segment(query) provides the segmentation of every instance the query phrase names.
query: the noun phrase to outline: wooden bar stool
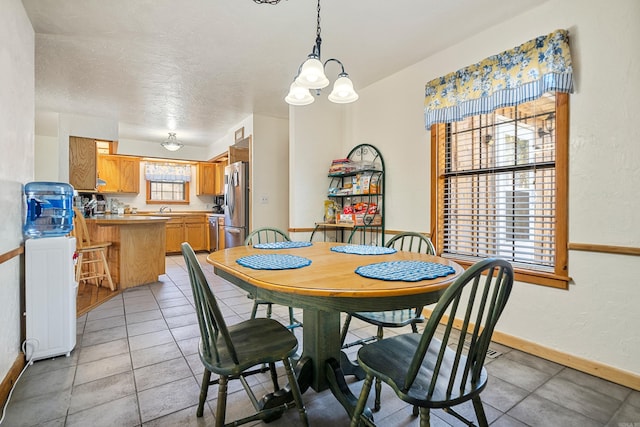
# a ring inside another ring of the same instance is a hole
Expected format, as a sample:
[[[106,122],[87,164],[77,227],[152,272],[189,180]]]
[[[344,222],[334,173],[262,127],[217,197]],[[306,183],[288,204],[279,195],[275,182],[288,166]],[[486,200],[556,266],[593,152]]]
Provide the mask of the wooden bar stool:
[[[104,279],[106,278],[112,291],[116,290],[112,280],[106,256],[106,250],[113,243],[109,242],[91,242],[88,230],[83,214],[78,208],[74,207],[74,228],[72,234],[76,239],[76,251],[78,255],[75,278],[78,283],[82,281],[89,283],[90,280],[94,280],[97,286],[101,286]]]

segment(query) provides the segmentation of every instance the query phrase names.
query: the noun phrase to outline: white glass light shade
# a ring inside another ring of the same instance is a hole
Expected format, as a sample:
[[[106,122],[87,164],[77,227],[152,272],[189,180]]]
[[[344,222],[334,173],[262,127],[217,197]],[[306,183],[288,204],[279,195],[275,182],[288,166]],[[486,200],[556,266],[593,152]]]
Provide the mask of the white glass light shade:
[[[286,102],[291,105],[295,105],[299,106],[306,105],[313,103],[315,99],[307,88],[303,87],[294,82],[290,86],[290,90],[288,94],[285,98]]]
[[[299,74],[295,81],[298,85],[308,89],[321,89],[329,85],[329,81],[324,72],[323,64],[316,58],[310,57],[303,64]]]
[[[350,103],[356,101],[360,96],[354,91],[353,85],[351,81],[348,77],[343,75],[335,81],[333,89],[328,98],[331,102],[338,103]]]
[[[170,151],[176,151],[182,148],[183,146],[176,138],[175,133],[169,133],[169,136],[167,140],[161,143],[162,146],[166,149]]]

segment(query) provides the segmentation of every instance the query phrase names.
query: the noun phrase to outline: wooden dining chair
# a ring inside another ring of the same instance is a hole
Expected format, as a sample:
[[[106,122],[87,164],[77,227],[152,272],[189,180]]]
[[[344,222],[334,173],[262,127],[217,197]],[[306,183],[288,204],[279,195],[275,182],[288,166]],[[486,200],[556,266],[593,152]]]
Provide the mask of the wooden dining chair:
[[[97,242],[91,240],[83,214],[78,208],[74,207],[73,229],[71,233],[76,239],[76,251],[78,256],[75,273],[75,279],[79,284],[82,280],[87,283],[93,279],[97,286],[101,286],[105,278],[111,290],[115,291],[115,286],[113,282],[107,260],[106,254],[107,248],[113,243],[109,242]]]
[[[249,319],[233,325],[227,326],[214,294],[190,245],[185,242],[180,245],[189,275],[200,330],[199,355],[204,368],[196,417],[202,417],[209,386],[218,383],[218,394],[215,415],[215,425],[219,427],[227,425],[239,425],[258,420],[274,420],[291,405],[287,403],[271,408],[262,408],[245,377],[263,371],[259,369],[249,369],[261,364],[269,365],[275,390],[279,389],[276,378],[275,363],[280,361],[284,366],[294,400],[303,425],[308,425],[308,419],[296,377],[292,369],[290,358],[297,352],[298,340],[285,326],[273,319],[261,318]],[[239,379],[254,407],[255,413],[225,425],[228,381]],[[211,380],[211,373],[218,374],[218,379]]]
[[[474,425],[451,408],[471,399],[479,426],[488,425],[479,394],[485,389],[488,377],[484,364],[494,328],[507,302],[513,283],[513,269],[507,261],[496,259],[485,259],[474,264],[467,270],[447,289],[439,300],[428,321],[422,334],[409,333],[387,338],[361,347],[358,353],[358,363],[367,374],[351,422],[352,427],[365,423],[370,424],[370,420],[361,418],[374,378],[379,378],[390,386],[400,399],[414,406],[414,415],[420,414],[420,427],[429,426],[430,408],[443,409],[468,425]],[[462,327],[458,336],[452,331],[455,322]],[[438,327],[444,325],[444,332]]]
[[[291,240],[285,232],[275,227],[263,227],[254,230],[246,237],[244,244],[252,246],[261,243],[272,243]],[[251,316],[252,319],[256,318],[258,309],[260,305],[266,305],[266,317],[271,319],[272,315],[273,303],[269,301],[256,298],[251,294],[247,295],[254,300]],[[289,323],[286,328],[293,329],[302,326],[302,322],[295,319],[293,309],[292,307],[288,307],[289,315]]]
[[[424,322],[423,311],[423,306],[405,309],[377,312],[359,312],[347,313],[341,332],[341,338],[342,348],[346,348],[367,343],[374,341],[383,339],[384,333],[384,328],[400,328],[410,325],[414,333],[418,333],[417,324]],[[385,247],[391,247],[401,251],[407,251],[435,255],[435,249],[430,239],[420,233],[412,232],[405,232],[396,235],[386,243]],[[351,321],[353,317],[373,325],[377,327],[377,331],[376,336],[372,336],[345,343]],[[381,384],[380,379],[376,379],[375,392],[374,411],[378,411],[380,407]]]

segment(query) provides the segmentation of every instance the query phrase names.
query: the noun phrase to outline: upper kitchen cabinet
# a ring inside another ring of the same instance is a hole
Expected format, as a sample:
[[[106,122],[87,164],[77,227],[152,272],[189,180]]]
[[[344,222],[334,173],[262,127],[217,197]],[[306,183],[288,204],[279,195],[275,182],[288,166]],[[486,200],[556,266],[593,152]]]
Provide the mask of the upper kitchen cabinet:
[[[245,147],[234,145],[229,147],[228,152],[229,164],[231,164],[239,161],[248,162],[250,161],[249,156],[250,158],[250,152],[248,147]]]
[[[99,187],[99,191],[105,193],[138,193],[140,180],[140,159],[136,157],[115,155],[99,155],[97,163],[98,177],[107,183]]]
[[[95,191],[97,186],[97,156],[96,143],[94,139],[71,136],[69,138],[69,182],[76,190],[83,191]]]
[[[197,171],[196,190],[196,195],[213,195],[218,194],[215,192],[216,182],[216,173],[215,163],[207,162],[199,162],[196,166]]]
[[[201,162],[196,165],[197,170],[196,193],[198,195],[222,195],[224,191],[223,181],[224,183],[224,169],[227,163],[215,162]]]
[[[219,195],[224,195],[224,173],[226,164],[219,162],[214,163],[215,167],[215,183],[214,194]]]

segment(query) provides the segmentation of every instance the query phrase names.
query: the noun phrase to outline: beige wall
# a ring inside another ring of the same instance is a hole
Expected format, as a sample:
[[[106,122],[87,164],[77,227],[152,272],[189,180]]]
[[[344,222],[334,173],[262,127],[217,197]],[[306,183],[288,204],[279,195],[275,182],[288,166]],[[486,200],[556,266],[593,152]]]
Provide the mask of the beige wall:
[[[327,100],[327,93],[322,93],[313,104],[301,107],[289,106],[289,163],[290,167],[289,174],[289,226],[293,228],[309,228],[323,219],[323,203],[326,199],[329,182],[327,178],[327,173],[333,159],[346,157],[351,147],[345,147],[344,126],[344,116],[350,105],[341,105],[333,104]],[[299,240],[307,240],[310,233],[293,233],[292,237]]]
[[[252,200],[251,229],[268,226],[276,227],[286,231],[289,224],[289,198],[288,183],[289,159],[288,146],[289,142],[288,127],[288,120],[275,118],[262,115],[253,115],[252,167],[251,196]]]
[[[34,172],[34,32],[20,0],[3,0],[0,15],[0,151],[0,210],[2,217],[0,224],[0,255],[20,247],[22,240],[22,227],[23,207],[20,202],[23,192],[23,184],[33,180]],[[21,265],[19,256],[0,264],[0,379],[4,378],[19,354],[20,348],[20,305]]]
[[[613,2],[573,0],[551,0],[531,11],[491,28],[360,91],[361,98],[352,108],[352,145],[365,141],[377,146],[383,153],[387,167],[387,228],[426,231],[429,227],[429,132],[424,130],[422,117],[424,84],[432,79],[560,28],[569,29],[575,73],[575,93],[570,96],[569,242],[640,247],[640,228],[638,224],[640,208],[640,132],[634,116],[640,109],[640,3],[636,0],[620,0]],[[567,292],[518,282],[498,327],[500,331],[563,352],[640,374],[640,334],[636,333],[640,320],[640,288],[637,277],[640,261],[639,257],[571,251],[569,255],[569,274],[574,279]]]

